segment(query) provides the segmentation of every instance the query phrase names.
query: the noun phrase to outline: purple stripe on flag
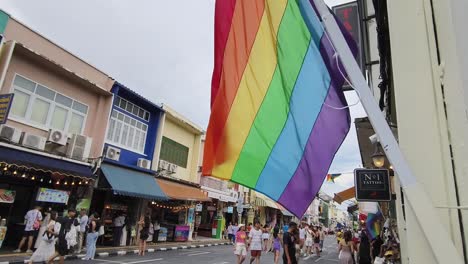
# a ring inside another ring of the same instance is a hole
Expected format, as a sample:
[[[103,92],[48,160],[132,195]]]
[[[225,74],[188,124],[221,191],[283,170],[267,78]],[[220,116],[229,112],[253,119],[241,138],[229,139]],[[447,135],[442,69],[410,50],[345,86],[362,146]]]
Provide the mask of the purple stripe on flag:
[[[335,155],[345,138],[350,128],[350,122],[349,109],[338,110],[330,107],[341,108],[339,107],[348,106],[342,90],[344,79],[339,70],[333,53],[335,53],[329,40],[326,36],[322,36],[320,48],[320,51],[332,79],[328,95],[309,137],[303,156],[296,171],[281,196],[278,202],[295,215],[301,217],[305,212],[319,190],[322,184]],[[350,35],[345,33],[345,37],[349,41]],[[356,46],[351,45],[352,50],[356,51]],[[340,68],[344,72],[342,64]],[[295,199],[295,197],[301,197],[301,199]]]

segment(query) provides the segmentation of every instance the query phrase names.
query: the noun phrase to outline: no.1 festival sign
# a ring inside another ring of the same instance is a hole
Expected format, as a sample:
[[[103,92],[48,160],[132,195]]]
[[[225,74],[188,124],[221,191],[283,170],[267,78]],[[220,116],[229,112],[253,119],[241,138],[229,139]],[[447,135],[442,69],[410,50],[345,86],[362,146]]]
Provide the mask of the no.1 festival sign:
[[[391,195],[389,173],[388,169],[356,169],[354,172],[355,177],[355,181],[356,201],[391,201]]]

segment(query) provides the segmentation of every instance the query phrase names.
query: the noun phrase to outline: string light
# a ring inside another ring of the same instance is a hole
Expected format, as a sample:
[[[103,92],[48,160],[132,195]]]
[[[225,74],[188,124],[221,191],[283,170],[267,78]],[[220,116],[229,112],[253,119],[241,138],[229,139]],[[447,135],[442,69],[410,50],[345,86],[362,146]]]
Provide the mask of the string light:
[[[82,183],[80,180],[78,184],[81,185]]]
[[[8,169],[8,167],[6,166],[2,169],[5,171],[9,170]]]
[[[33,175],[31,178],[31,180],[35,180],[35,176]],[[23,175],[24,175],[24,174],[23,173]]]
[[[53,183],[52,182],[52,180],[49,180],[49,184]]]
[[[65,180],[64,185],[68,185],[68,182],[66,181]]]
[[[56,183],[58,186],[60,183],[58,179]]]
[[[13,173],[15,176],[17,173],[16,169]],[[24,175],[24,174],[23,173],[23,175]]]
[[[76,182],[72,181],[71,185],[75,185],[75,183]]]
[[[43,182],[43,178],[42,179],[41,177],[40,182]]]
[[[88,184],[89,182],[90,181],[85,181],[85,184]]]
[[[22,178],[26,178],[26,174],[24,172],[22,175]],[[16,171],[13,173],[16,174]]]

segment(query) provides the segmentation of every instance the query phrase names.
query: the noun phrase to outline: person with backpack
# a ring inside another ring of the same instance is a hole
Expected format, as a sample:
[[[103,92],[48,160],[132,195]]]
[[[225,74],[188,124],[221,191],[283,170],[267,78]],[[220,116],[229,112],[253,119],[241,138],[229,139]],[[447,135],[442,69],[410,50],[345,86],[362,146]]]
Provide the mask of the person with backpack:
[[[96,250],[96,243],[99,236],[99,232],[101,225],[98,213],[93,213],[90,217],[88,227],[87,229],[88,231],[86,239],[86,256],[82,259],[85,260],[93,260],[95,256]]]
[[[57,238],[58,238],[56,246],[56,252],[51,256],[47,262],[48,264],[53,263],[55,258],[59,256],[59,263],[63,264],[65,255],[68,255],[70,251],[73,247],[77,245],[77,231],[80,224],[76,217],[76,209],[69,209],[67,215],[68,216],[58,218],[56,222],[56,226],[55,230]]]

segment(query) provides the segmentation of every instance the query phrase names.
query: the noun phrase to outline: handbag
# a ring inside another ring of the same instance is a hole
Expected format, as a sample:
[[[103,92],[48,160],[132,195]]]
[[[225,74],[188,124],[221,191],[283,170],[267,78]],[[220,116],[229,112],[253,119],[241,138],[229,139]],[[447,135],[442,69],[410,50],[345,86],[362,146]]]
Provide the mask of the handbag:
[[[33,228],[34,230],[38,230],[40,229],[40,225],[41,225],[39,218],[38,220],[39,212],[40,211],[36,211],[36,215],[35,220],[33,224]]]
[[[99,228],[98,233],[99,237],[100,236],[104,235],[105,232],[104,227],[102,224]]]

